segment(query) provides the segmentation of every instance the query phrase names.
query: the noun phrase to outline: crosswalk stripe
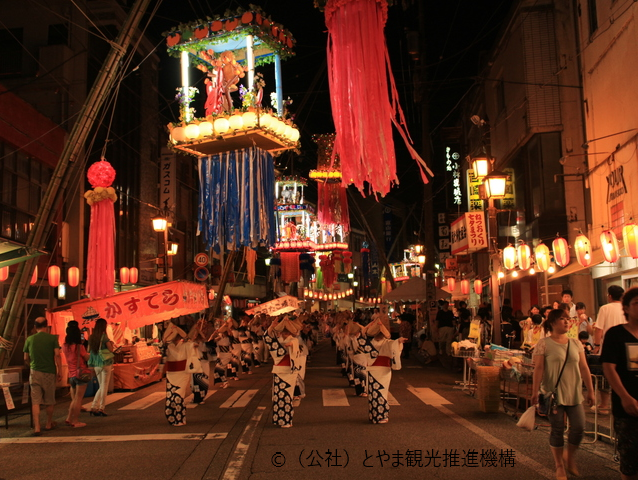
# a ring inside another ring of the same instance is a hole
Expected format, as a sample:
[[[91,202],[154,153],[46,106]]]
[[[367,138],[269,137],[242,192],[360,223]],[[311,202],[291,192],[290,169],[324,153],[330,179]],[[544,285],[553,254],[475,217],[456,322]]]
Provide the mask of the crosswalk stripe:
[[[142,441],[152,441],[163,440],[167,441],[182,440],[213,440],[226,438],[227,433],[186,433],[182,434],[147,434],[125,435],[96,436],[40,437],[26,437],[4,438],[0,439],[0,444],[29,443],[76,443],[119,442]]]
[[[344,389],[322,389],[323,407],[336,406],[350,406],[350,405],[345,392]]]
[[[258,391],[258,389],[248,389],[232,406],[232,408],[242,408],[246,406],[252,399]]]
[[[105,402],[105,405],[109,405],[126,397],[133,394],[135,392],[118,392],[107,395]],[[82,405],[85,409],[90,410],[92,406],[92,402],[89,402],[83,405]]]
[[[193,409],[200,405],[197,403],[193,403],[193,399],[194,395],[192,394],[184,401],[186,401],[186,405],[188,409]],[[204,400],[205,401],[212,395],[218,391],[219,390],[208,390],[208,392]]]
[[[117,410],[141,410],[145,409],[162,400],[166,398],[166,393],[163,391],[159,392],[155,392],[151,393],[145,397],[130,404],[122,407]]]
[[[230,396],[220,407],[221,408],[230,408],[245,392],[245,390],[238,390]]]
[[[409,387],[408,390],[412,393],[424,403],[427,405],[436,406],[447,405],[452,403],[429,388],[421,388]]]
[[[394,406],[399,406],[400,404],[393,395],[389,392],[388,393],[388,401],[389,405]]]

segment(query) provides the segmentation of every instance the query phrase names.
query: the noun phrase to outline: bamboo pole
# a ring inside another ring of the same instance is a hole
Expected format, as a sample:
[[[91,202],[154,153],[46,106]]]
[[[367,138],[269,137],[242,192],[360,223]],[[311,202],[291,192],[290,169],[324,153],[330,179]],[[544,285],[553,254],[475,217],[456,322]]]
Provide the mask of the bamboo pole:
[[[91,89],[69,136],[46,191],[26,243],[26,247],[39,250],[43,248],[52,226],[52,222],[67,186],[80,164],[79,158],[94,122],[109,93],[114,87],[121,60],[125,53],[148,5],[151,0],[137,0],[130,12],[116,40],[111,43],[111,49]],[[0,332],[5,339],[13,342],[18,317],[22,315],[29,286],[30,277],[37,259],[30,259],[19,266],[6,298],[0,319]],[[0,347],[0,368],[6,368],[12,353]]]

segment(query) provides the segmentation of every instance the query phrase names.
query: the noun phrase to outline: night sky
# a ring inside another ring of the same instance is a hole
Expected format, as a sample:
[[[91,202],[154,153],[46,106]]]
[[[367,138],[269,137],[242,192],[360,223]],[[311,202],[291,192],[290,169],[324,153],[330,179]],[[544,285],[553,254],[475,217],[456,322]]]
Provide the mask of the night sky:
[[[389,8],[388,22],[385,33],[395,78],[410,131],[416,147],[420,151],[421,119],[420,107],[412,101],[411,81],[414,65],[407,52],[405,29],[418,30],[415,14],[403,12],[402,3],[414,6],[420,1],[425,1],[426,31],[418,33],[425,35],[427,78],[425,89],[429,102],[431,136],[434,147],[431,168],[438,172],[444,159],[440,139],[441,128],[455,124],[460,113],[453,108],[476,80],[482,56],[491,46],[512,3],[506,0],[448,1],[403,0]],[[290,109],[301,132],[302,154],[287,153],[278,158],[278,166],[287,174],[307,175],[308,170],[316,167],[316,147],[310,138],[312,134],[335,132],[331,115],[326,64],[326,46],[327,36],[323,13],[314,7],[312,0],[264,0],[257,3],[271,18],[291,31],[296,40],[296,55],[282,63],[284,98],[289,97],[294,101]],[[161,32],[166,31],[182,22],[189,22],[224,13],[227,9],[248,8],[248,2],[203,0],[165,0],[152,22],[150,35],[159,42]],[[179,114],[174,100],[175,88],[179,86],[179,60],[167,56],[165,48],[162,44],[158,49],[161,60],[160,69],[162,98],[160,106],[167,121],[176,121]],[[390,195],[413,198],[420,182],[417,167],[395,135],[398,177],[401,183]],[[274,82],[269,82],[269,67],[263,67],[267,83],[266,92],[274,91]]]

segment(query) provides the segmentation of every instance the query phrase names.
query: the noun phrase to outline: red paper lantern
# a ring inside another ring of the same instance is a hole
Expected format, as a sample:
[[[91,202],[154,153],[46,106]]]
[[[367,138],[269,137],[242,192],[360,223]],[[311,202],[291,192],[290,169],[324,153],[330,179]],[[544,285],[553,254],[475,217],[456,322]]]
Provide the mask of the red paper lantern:
[[[517,259],[517,252],[515,246],[509,245],[503,249],[503,265],[506,269],[510,270],[515,268]]]
[[[121,267],[120,270],[120,282],[123,284],[128,284],[129,282],[130,271],[128,267]]]
[[[34,268],[34,270],[30,281],[30,285],[34,285],[37,283],[38,279],[38,267],[37,264]]]
[[[78,287],[80,275],[79,268],[74,266],[74,267],[69,267],[67,276],[68,278],[68,283],[70,287]]]
[[[482,280],[478,279],[475,279],[474,282],[474,290],[477,295],[480,295],[482,292],[483,288],[483,284]]]
[[[134,267],[131,267],[129,271],[129,279],[131,284],[136,284],[138,281],[139,276],[139,272],[138,268]]]
[[[591,247],[590,243],[588,239],[584,234],[581,234],[576,237],[575,242],[575,252],[577,260],[580,265],[584,267],[588,267],[592,262],[591,255]]]
[[[539,243],[535,249],[535,260],[537,271],[544,272],[548,270],[551,263],[549,248],[543,243]]]
[[[48,269],[48,282],[51,287],[58,287],[60,283],[60,270],[59,266],[55,265],[51,265]]]
[[[563,237],[558,237],[552,241],[552,247],[555,263],[561,267],[564,267],[568,265],[570,261],[569,245],[567,241]]]
[[[447,280],[448,289],[451,291],[455,291],[456,281],[455,277],[448,277]]]
[[[3,282],[7,280],[9,275],[9,267],[7,266],[0,268],[0,282]]]
[[[464,295],[469,295],[470,291],[470,284],[469,280],[465,279],[464,278],[461,282],[461,293]]]
[[[623,242],[626,252],[630,256],[634,259],[638,259],[638,225],[632,223],[624,226],[622,231],[623,235]]]
[[[528,244],[523,243],[518,245],[517,250],[517,256],[519,268],[522,270],[528,270],[531,265],[531,250]]]
[[[606,261],[610,263],[614,263],[618,261],[619,257],[619,250],[618,243],[616,235],[612,230],[606,230],[601,233],[600,238],[601,245],[604,257]]]

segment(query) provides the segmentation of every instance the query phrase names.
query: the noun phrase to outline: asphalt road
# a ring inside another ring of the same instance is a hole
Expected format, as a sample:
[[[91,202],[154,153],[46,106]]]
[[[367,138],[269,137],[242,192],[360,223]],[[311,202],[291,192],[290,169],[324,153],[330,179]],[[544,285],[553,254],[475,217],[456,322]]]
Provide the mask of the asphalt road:
[[[227,389],[211,391],[204,405],[189,405],[186,427],[171,427],[165,420],[163,411],[164,383],[160,382],[137,391],[112,394],[107,417],[92,417],[81,414],[88,427],[80,429],[59,426],[37,438],[30,435],[27,416],[11,420],[8,430],[0,427],[0,479],[174,479],[256,479],[261,480],[361,478],[365,476],[393,479],[417,475],[422,478],[449,479],[552,479],[555,475],[548,443],[548,428],[542,427],[530,433],[517,428],[513,417],[503,412],[490,414],[480,412],[477,399],[453,387],[462,376],[437,364],[425,366],[415,359],[404,361],[403,370],[394,372],[390,389],[392,396],[389,424],[372,425],[367,420],[367,398],[356,397],[335,365],[335,356],[328,341],[323,341],[311,358],[306,376],[307,396],[295,409],[294,428],[282,429],[271,424],[270,365],[255,369],[253,375],[243,375]],[[582,479],[616,479],[620,477],[611,444],[600,441],[580,447],[579,458]],[[56,421],[63,426],[68,400],[63,397],[56,408]]]

